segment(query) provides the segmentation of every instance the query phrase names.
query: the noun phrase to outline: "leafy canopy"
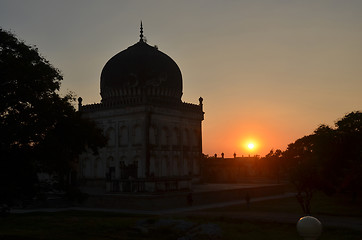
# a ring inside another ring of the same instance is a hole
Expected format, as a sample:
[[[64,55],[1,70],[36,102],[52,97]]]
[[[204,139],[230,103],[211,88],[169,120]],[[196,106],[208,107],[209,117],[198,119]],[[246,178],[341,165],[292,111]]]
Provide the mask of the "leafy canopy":
[[[13,197],[20,193],[33,192],[37,179],[37,173],[44,171],[58,175],[62,179],[70,172],[78,155],[89,146],[96,154],[98,147],[105,146],[106,140],[94,123],[82,118],[72,105],[74,98],[71,93],[63,97],[59,95],[60,84],[63,78],[59,70],[55,68],[43,57],[39,53],[36,47],[27,45],[22,41],[18,40],[13,34],[0,28],[0,147],[1,163],[0,172],[0,185],[3,196]]]
[[[57,94],[57,90],[59,90],[62,77],[59,71],[52,66],[40,55],[35,47],[27,46],[24,42],[20,41],[12,34],[1,29],[0,30],[0,112],[1,120],[0,124],[2,139],[2,149],[14,146],[19,147],[36,145],[43,139],[49,129],[53,127],[59,117],[63,115],[68,115],[73,111],[69,101],[71,96],[61,97]]]
[[[290,174],[291,180],[298,192],[298,196],[302,206],[306,213],[310,213],[310,201],[314,191],[319,190],[323,191],[328,194],[339,193],[351,194],[355,199],[358,194],[362,193],[362,113],[357,111],[347,114],[335,123],[335,128],[324,125],[319,126],[311,135],[305,136],[288,145],[287,150],[282,154],[289,166],[288,170]]]

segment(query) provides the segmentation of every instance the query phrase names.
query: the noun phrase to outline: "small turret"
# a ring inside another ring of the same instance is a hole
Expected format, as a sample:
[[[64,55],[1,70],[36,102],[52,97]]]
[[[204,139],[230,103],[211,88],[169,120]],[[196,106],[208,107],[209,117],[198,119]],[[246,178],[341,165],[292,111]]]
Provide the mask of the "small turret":
[[[80,96],[78,99],[78,111],[81,111],[82,105],[82,99]]]
[[[202,112],[203,110],[203,99],[201,96],[199,99],[199,107],[200,105]]]

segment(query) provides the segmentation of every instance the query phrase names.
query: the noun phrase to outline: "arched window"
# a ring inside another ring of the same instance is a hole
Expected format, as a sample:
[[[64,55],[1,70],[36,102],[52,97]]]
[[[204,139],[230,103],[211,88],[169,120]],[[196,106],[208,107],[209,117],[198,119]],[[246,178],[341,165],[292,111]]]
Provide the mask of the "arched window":
[[[122,146],[127,146],[129,141],[128,130],[129,129],[125,126],[121,126],[119,129],[119,145]]]
[[[182,176],[183,169],[182,162],[178,156],[174,156],[173,160],[174,162],[174,175],[177,176]]]
[[[184,146],[188,146],[190,145],[190,141],[189,132],[187,129],[184,129],[183,134],[183,144]]]
[[[113,147],[111,146],[115,146],[115,131],[113,127],[109,127],[106,132],[106,136],[108,137],[108,146]]]
[[[126,157],[124,156],[123,155],[120,159],[119,166],[120,174],[119,172],[120,176],[120,179],[126,179],[126,171],[125,173],[126,167]]]
[[[156,158],[152,159],[154,160],[154,172],[156,177],[161,177],[162,175],[162,161],[159,160],[161,159]]]
[[[161,130],[160,143],[162,146],[165,146],[169,144],[169,136],[168,129],[165,127],[164,126]]]
[[[171,174],[171,164],[169,159],[168,156],[165,155],[163,158],[163,163],[162,176],[170,176]]]
[[[137,178],[138,176],[138,165],[140,161],[140,156],[136,155],[133,159],[133,162],[132,163],[128,165],[130,167],[131,171],[131,172],[130,176],[134,178]]]
[[[157,130],[156,126],[152,125],[149,130],[149,143],[152,145],[156,145],[157,143]]]
[[[193,162],[191,158],[190,158],[188,159],[187,160],[187,165],[188,173],[189,175],[193,175],[193,171],[194,173],[193,168]]]
[[[101,160],[100,158],[96,158],[94,162],[94,177],[96,178],[100,178],[104,177],[104,172]]]
[[[156,164],[155,160],[156,162],[156,156],[152,154],[150,157],[150,171],[149,173],[151,177],[155,177],[158,176],[157,173]]]
[[[133,128],[133,144],[138,145],[140,145],[142,142],[142,135],[141,126],[139,125],[135,125]]]
[[[200,162],[198,157],[195,157],[193,163],[193,173],[196,174],[200,174]]]
[[[111,156],[109,156],[106,161],[106,167],[108,168],[113,166],[114,168],[114,158]]]
[[[182,160],[182,164],[181,162],[182,166],[182,175],[184,176],[189,174],[188,163],[188,156],[186,155],[185,154]]]
[[[90,175],[90,160],[89,158],[85,158],[82,160],[81,169],[81,173],[83,177],[89,177]]]
[[[172,140],[171,138],[172,145],[178,145],[180,144],[179,137],[180,139],[179,133],[179,129],[175,127],[173,130],[172,135],[171,134]]]
[[[115,179],[115,165],[114,158],[111,156],[107,158],[106,163],[106,173],[107,179]]]
[[[191,139],[192,143],[192,146],[198,146],[198,138],[199,140],[198,132],[197,130],[193,130],[192,133],[192,141]]]

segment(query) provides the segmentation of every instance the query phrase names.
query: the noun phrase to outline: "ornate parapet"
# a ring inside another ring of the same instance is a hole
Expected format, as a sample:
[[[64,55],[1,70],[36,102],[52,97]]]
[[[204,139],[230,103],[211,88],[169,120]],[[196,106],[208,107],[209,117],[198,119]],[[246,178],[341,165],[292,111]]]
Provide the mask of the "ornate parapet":
[[[202,112],[202,105],[195,104],[183,102],[174,102],[164,101],[161,99],[144,99],[136,97],[135,98],[117,99],[117,100],[91,104],[85,105],[80,105],[79,108],[80,111],[89,112],[117,108],[140,105],[150,105],[160,107],[173,108],[171,109],[177,110],[197,112]]]

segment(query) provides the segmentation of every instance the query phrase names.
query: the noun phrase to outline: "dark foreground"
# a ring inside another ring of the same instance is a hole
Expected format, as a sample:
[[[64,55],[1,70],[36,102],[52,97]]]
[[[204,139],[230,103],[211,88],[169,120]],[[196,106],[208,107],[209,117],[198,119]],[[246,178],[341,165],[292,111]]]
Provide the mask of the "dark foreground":
[[[251,202],[249,208],[245,203],[231,206],[187,212],[156,215],[141,215],[121,213],[85,211],[41,212],[33,212],[18,214],[13,213],[0,219],[0,240],[6,240],[23,239],[27,240],[40,239],[48,240],[73,239],[93,239],[97,240],[110,239],[225,239],[251,239],[255,240],[264,239],[300,239],[296,231],[295,225],[298,219],[292,219],[302,215],[294,198],[287,198],[283,199],[269,200],[259,202]],[[361,240],[362,230],[358,228],[362,218],[362,207],[359,203],[347,204],[345,199],[329,198],[321,195],[315,199],[312,210],[318,218],[335,219],[335,225],[324,227],[321,239],[330,240],[338,239],[355,240]],[[348,228],[343,224],[348,220],[355,224],[357,228]]]

